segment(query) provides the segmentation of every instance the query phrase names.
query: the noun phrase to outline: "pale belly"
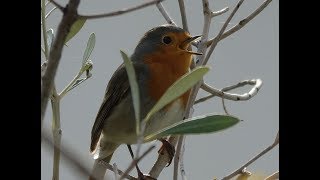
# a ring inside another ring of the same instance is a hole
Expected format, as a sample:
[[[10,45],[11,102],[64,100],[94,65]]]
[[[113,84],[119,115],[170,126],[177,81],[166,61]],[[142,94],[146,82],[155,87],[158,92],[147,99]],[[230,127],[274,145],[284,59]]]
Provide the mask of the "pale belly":
[[[120,144],[137,144],[137,139],[135,123],[133,112],[129,112],[131,108],[120,108],[124,104],[120,104],[115,110],[111,117],[109,117],[105,125],[103,132],[103,140]],[[150,134],[154,133],[164,128],[182,120],[184,113],[183,107],[182,105],[182,101],[179,100],[174,102],[167,110],[166,113],[162,110],[153,115],[149,121],[147,122],[144,135],[146,136]],[[143,118],[145,117],[140,117]]]

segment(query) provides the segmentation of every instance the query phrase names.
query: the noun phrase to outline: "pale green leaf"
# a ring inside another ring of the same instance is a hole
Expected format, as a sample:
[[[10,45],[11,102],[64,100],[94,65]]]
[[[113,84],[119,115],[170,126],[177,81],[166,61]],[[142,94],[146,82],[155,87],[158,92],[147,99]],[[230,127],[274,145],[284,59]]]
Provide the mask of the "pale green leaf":
[[[133,102],[134,110],[135,110],[136,126],[136,133],[139,134],[140,134],[140,103],[139,90],[136,78],[135,70],[133,66],[132,62],[129,58],[124,52],[120,50],[120,52],[124,61],[129,80],[130,86]]]
[[[209,71],[209,67],[197,67],[190,72],[186,74],[179,79],[166,90],[166,91],[153,107],[149,112],[143,121],[147,122],[154,113],[161,109],[172,101],[179,97],[187,91],[192,87],[200,80],[201,80],[204,75]]]
[[[90,37],[89,37],[85,51],[83,57],[82,65],[84,65],[89,58],[95,46],[95,40],[96,42],[95,34],[93,33],[91,33]]]
[[[86,21],[86,19],[82,18],[80,18],[71,26],[70,31],[67,36],[65,40],[65,44],[77,34],[81,29]]]
[[[211,133],[219,131],[224,130],[238,123],[240,120],[236,117],[228,115],[222,115],[206,114],[208,115],[204,115],[191,118],[174,124],[157,132],[152,134],[145,137],[145,140],[148,141],[167,136],[172,135],[177,135],[198,134]]]

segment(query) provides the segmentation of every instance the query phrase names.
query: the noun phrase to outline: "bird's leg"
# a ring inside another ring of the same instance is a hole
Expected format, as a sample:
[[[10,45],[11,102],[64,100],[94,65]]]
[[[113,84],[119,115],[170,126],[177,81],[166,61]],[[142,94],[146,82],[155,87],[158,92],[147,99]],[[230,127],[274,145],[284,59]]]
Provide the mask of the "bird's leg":
[[[165,139],[163,138],[159,138],[161,139],[157,139],[162,142],[162,145],[158,152],[158,153],[163,155],[164,152],[162,151],[166,150],[169,156],[169,161],[167,166],[165,167],[168,167],[171,163],[175,153],[175,147],[169,142]]]
[[[147,180],[151,179],[152,180],[157,180],[147,175],[144,175],[141,171],[136,162],[135,166],[137,170],[138,176],[138,180]],[[127,146],[129,150],[131,156],[134,161],[134,157],[133,152],[131,146],[132,145],[127,144]]]

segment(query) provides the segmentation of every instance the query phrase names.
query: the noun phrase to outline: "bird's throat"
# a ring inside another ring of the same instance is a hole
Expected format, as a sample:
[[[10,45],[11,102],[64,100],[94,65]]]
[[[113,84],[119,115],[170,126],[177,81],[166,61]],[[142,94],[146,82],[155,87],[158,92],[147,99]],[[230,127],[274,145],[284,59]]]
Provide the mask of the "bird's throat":
[[[154,54],[145,58],[145,65],[149,66],[150,72],[150,77],[148,80],[148,89],[150,97],[155,101],[158,101],[168,88],[177,80],[182,76],[188,72],[191,62],[192,55],[185,53],[183,54],[171,55],[165,56],[162,54]],[[186,106],[189,96],[189,91],[181,96],[183,105]]]

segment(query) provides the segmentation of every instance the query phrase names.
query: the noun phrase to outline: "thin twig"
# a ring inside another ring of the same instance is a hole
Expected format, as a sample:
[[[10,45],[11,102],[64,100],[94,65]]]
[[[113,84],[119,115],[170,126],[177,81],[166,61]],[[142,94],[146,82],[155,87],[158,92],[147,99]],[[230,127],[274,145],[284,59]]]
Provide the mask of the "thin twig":
[[[176,149],[176,153],[174,157],[174,167],[173,179],[176,180],[178,179],[178,171],[179,163],[182,162],[183,156],[183,152],[180,152],[184,150],[185,149],[181,149],[183,144],[183,148],[184,146],[185,135],[181,135],[177,137],[178,139],[177,147]],[[182,24],[184,30],[189,31],[186,14],[184,2],[184,0],[178,0]],[[193,69],[195,66],[195,62],[193,57],[192,59],[192,63],[190,68]],[[188,49],[190,51],[192,51],[192,47],[190,45]],[[184,165],[180,164],[181,165],[183,166]],[[183,174],[182,177],[184,177]]]
[[[55,7],[50,10],[45,17],[46,20],[48,18],[46,17],[50,17],[49,16],[54,10],[58,8],[56,5]]]
[[[229,175],[224,177],[223,179],[222,177],[222,180],[226,180],[230,179],[243,171],[243,169],[252,163],[263,155],[270,151],[272,149],[277,145],[279,144],[279,130],[277,136],[278,137],[276,137],[274,142],[268,147],[261,152],[257,155],[251,159],[246,163],[236,170]]]
[[[62,10],[60,11],[64,12],[64,7],[55,1],[53,0],[49,0],[49,2],[51,2],[53,4],[58,8],[60,9],[58,10]]]
[[[248,100],[255,96],[258,92],[260,89],[262,85],[262,81],[259,79],[255,79],[257,80],[250,80],[252,81],[256,81],[256,82],[253,88],[247,93],[241,94],[243,95],[237,94],[227,93],[223,91],[216,89],[205,83],[202,84],[201,87],[204,90],[212,94],[214,94],[217,96],[222,97],[229,100],[238,101],[243,101]]]
[[[62,132],[61,128],[60,115],[60,99],[57,93],[55,86],[55,84],[53,84],[51,99],[52,113],[52,130],[54,146],[54,151],[53,160],[54,158],[53,165],[53,179],[55,180],[59,180],[59,176],[60,158],[60,149]]]
[[[223,96],[222,99],[221,97],[222,101],[223,108],[226,114],[229,115],[229,114],[225,105],[225,102]]]
[[[228,86],[222,89],[221,90],[221,91],[226,92],[237,88],[242,87],[246,85],[254,85],[256,84],[256,80],[246,80],[242,81],[234,85]],[[211,95],[201,98],[197,100],[196,100],[194,104],[197,104],[203,102],[216,96],[215,94],[211,94]]]
[[[41,46],[41,50],[45,57],[45,54],[46,56],[44,48]]]
[[[51,1],[47,1],[45,4],[46,7],[50,2]]]
[[[240,0],[234,9],[231,13],[229,17],[228,17],[220,31],[216,37],[216,41],[213,41],[205,58],[203,65],[206,65],[212,53],[221,37],[228,25],[231,20],[235,14],[236,13],[243,2],[245,0]]]
[[[42,5],[41,13],[42,29],[43,36],[44,48],[44,52],[46,60],[48,60],[49,56],[49,50],[47,41],[47,37],[46,32],[47,34],[45,19],[45,0],[43,0],[41,1]]]
[[[174,163],[173,176],[173,180],[177,180],[178,176],[178,169],[179,161],[181,157],[181,149],[184,136],[177,136],[178,141],[176,150],[174,158]]]
[[[77,9],[79,5],[80,1],[81,0],[70,0],[67,7],[68,9],[65,13],[58,27],[57,32],[50,51],[49,56],[47,67],[47,68],[42,78],[41,95],[41,128],[42,126],[44,117],[47,106],[49,94],[50,94],[52,88],[53,82],[61,57],[62,51],[64,46],[64,42],[70,29],[70,28],[77,19]]]
[[[162,15],[168,23],[173,25],[177,26],[176,24],[170,16],[164,7],[161,2],[157,3],[156,5]]]
[[[153,145],[149,147],[140,157],[136,158],[134,158],[129,166],[122,175],[121,174],[120,180],[124,178],[125,178],[126,175],[129,174],[130,171],[134,168],[137,163],[149,153],[152,152],[150,151],[156,147]]]
[[[184,160],[185,144],[185,139],[184,137],[182,144],[181,153],[180,157],[181,155],[180,162],[180,171],[182,179],[183,180],[187,180],[186,173],[186,171],[184,169]]]
[[[267,177],[265,180],[274,180],[279,179],[279,171],[276,171],[276,172]]]
[[[119,15],[126,13],[128,13],[136,10],[141,9],[148,6],[164,1],[162,0],[152,0],[154,1],[150,1],[146,3],[144,3],[140,5],[129,8],[127,8],[120,10],[112,12],[102,14],[92,15],[79,15],[79,18],[88,19],[92,19],[103,18]]]
[[[225,38],[229,36],[239,30],[243,27],[254,18],[265,8],[269,5],[268,4],[273,0],[265,0],[262,4],[262,5],[258,7],[255,11],[248,16],[242,20],[236,25],[228,30],[222,34],[219,41],[220,41]],[[216,37],[206,42],[207,46],[210,46],[212,43],[213,42],[217,41],[218,38]]]
[[[211,13],[211,18],[216,17],[214,16],[218,16],[222,14],[223,14],[229,10],[229,7],[226,7],[218,11],[212,12]]]
[[[184,2],[184,0],[178,0],[180,12],[182,21],[183,29],[186,29],[184,30],[189,31],[188,26],[186,14]]]
[[[185,171],[183,165],[184,167],[183,160],[184,154],[185,136],[179,136],[179,140],[178,141],[176,153],[174,159],[174,172],[173,179],[176,180],[178,179],[178,172],[179,162],[180,164],[180,171],[182,178],[182,180],[186,180]]]

